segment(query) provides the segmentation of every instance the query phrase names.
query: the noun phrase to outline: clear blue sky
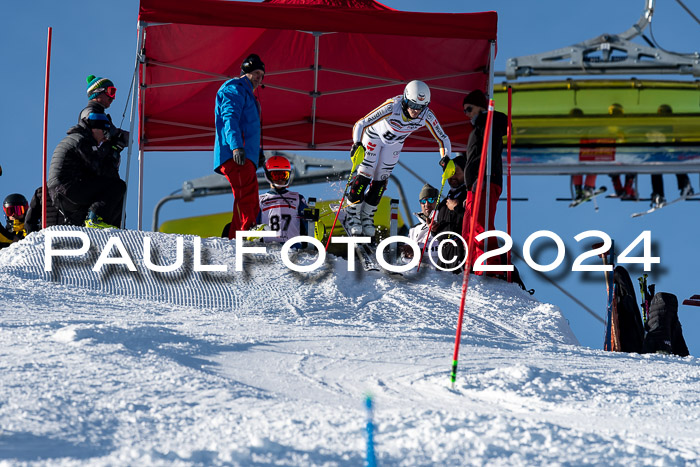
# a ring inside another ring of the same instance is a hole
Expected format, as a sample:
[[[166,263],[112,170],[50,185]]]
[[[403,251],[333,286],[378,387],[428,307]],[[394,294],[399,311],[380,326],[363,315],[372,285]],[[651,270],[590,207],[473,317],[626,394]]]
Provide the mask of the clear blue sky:
[[[1,196],[17,191],[29,197],[41,183],[42,119],[47,27],[53,26],[53,42],[48,146],[49,156],[68,128],[75,123],[85,101],[85,77],[90,74],[111,78],[119,89],[117,99],[109,110],[115,122],[121,122],[134,65],[138,1],[130,0],[102,4],[91,1],[68,0],[64,1],[34,0],[4,4],[0,31],[3,99],[1,121],[3,145],[0,160],[4,173],[0,180]],[[513,196],[528,197],[529,202],[513,204],[513,235],[517,251],[528,235],[543,228],[557,233],[567,243],[567,265],[584,250],[572,239],[576,234],[589,229],[603,230],[615,239],[619,251],[644,230],[651,230],[655,246],[653,254],[661,257],[661,265],[653,268],[649,279],[658,285],[657,290],[674,293],[681,299],[700,293],[698,232],[700,228],[700,203],[684,202],[640,219],[630,219],[629,213],[646,209],[646,203],[625,203],[601,198],[598,214],[589,204],[573,209],[553,198],[569,195],[568,177],[513,177]],[[562,0],[445,1],[388,0],[383,3],[394,8],[413,11],[462,12],[493,10],[499,13],[497,70],[503,70],[507,58],[560,48],[605,33],[622,33],[640,18],[645,0],[571,2]],[[184,180],[211,174],[212,155],[208,153],[148,153],[145,160],[144,228],[150,229],[152,211],[157,201],[179,188]],[[700,27],[674,0],[658,1],[652,27],[656,40],[669,51],[688,52],[700,50]],[[527,287],[535,288],[537,299],[559,305],[582,345],[600,349],[603,339],[603,326],[557,290],[543,282],[523,263],[518,264]],[[564,265],[549,275],[603,317],[605,312],[605,285],[600,273],[566,272]],[[171,203],[162,210],[162,219],[231,210],[230,195],[187,203]],[[681,306],[680,317],[692,355],[700,355],[700,308]],[[441,176],[432,153],[429,158],[416,153],[402,155],[402,161],[437,184]],[[134,156],[130,176],[127,227],[136,227],[136,198],[137,162]],[[396,172],[412,200],[422,185],[401,168]],[[319,185],[302,189],[305,194],[325,198],[337,196],[337,188]],[[667,198],[676,196],[675,176],[665,175]],[[651,190],[649,176],[640,176],[640,193],[647,196]],[[500,203],[496,227],[505,230],[505,203]],[[685,0],[696,16],[700,15],[700,4]],[[690,177],[696,192],[700,187],[697,173]],[[693,80],[689,76],[667,77],[663,79]],[[608,176],[600,176],[600,183],[610,186]],[[635,283],[640,269],[630,268]],[[124,178],[126,162],[124,157],[121,170]],[[128,128],[128,112],[123,127]],[[346,157],[345,153],[328,156]],[[418,210],[417,201],[410,209]],[[389,195],[397,196],[390,187]]]

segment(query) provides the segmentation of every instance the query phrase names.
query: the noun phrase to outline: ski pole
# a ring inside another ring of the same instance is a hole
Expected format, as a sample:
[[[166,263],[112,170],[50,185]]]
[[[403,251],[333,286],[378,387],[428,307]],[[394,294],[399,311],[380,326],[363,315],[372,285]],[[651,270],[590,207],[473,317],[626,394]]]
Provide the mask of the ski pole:
[[[331,241],[333,231],[335,226],[341,209],[347,192],[348,187],[352,181],[354,173],[356,169],[362,162],[364,158],[365,151],[364,147],[361,145],[359,145],[355,152],[351,157],[352,165],[352,169],[344,190],[332,227],[329,234],[328,240],[326,246],[326,250],[327,250]]]
[[[429,225],[428,231],[424,245],[421,254],[417,268],[417,273],[420,269],[420,267],[427,244],[428,246],[431,231],[437,210],[437,207],[441,199],[441,197],[445,184],[446,180],[453,176],[455,171],[455,166],[453,160],[450,160],[446,165],[445,169],[442,175],[442,183],[438,198],[436,202],[436,206],[431,215],[431,221]]]

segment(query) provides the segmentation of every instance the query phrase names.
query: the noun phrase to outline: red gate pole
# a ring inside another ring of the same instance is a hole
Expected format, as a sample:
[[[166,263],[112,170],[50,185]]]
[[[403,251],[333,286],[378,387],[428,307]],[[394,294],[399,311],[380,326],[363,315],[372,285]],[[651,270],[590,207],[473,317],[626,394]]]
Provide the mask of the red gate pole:
[[[43,150],[42,173],[42,228],[46,228],[47,206],[46,202],[47,196],[47,134],[49,91],[50,64],[51,52],[52,28],[48,27],[47,49],[46,56],[45,88],[44,103],[43,139]]]
[[[488,149],[488,145],[490,141],[494,107],[494,102],[491,98],[489,104],[480,164],[475,199],[473,204],[475,212],[471,213],[469,233],[467,241],[467,254],[463,279],[458,320],[455,341],[451,373],[451,382],[453,390],[455,384],[462,327],[464,310],[469,281],[470,269],[469,263],[473,254],[474,238],[472,234],[475,230],[477,218],[481,201],[481,196],[485,178],[490,178],[485,175],[486,162]],[[468,220],[465,211],[465,215],[463,221],[463,230]]]
[[[512,199],[511,194],[511,155],[512,133],[512,86],[508,85],[508,108],[507,147],[507,224],[507,233],[510,238],[512,238],[511,231],[511,203]],[[507,253],[507,264],[512,265],[511,253],[511,249],[509,249]],[[512,283],[512,271],[508,270],[507,273],[507,282]]]

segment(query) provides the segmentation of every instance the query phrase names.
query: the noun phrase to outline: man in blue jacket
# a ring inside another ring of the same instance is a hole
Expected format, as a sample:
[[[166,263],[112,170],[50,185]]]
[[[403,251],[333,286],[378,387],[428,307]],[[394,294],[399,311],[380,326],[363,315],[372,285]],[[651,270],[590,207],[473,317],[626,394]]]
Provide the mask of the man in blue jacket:
[[[241,65],[241,76],[225,82],[217,92],[215,114],[216,137],[215,142],[214,167],[215,172],[223,174],[230,183],[234,198],[232,221],[229,231],[229,238],[234,239],[237,230],[248,230],[254,226],[259,212],[258,187],[256,171],[263,158],[261,148],[260,106],[253,92],[262,82],[265,72],[265,66],[258,55],[250,54]]]

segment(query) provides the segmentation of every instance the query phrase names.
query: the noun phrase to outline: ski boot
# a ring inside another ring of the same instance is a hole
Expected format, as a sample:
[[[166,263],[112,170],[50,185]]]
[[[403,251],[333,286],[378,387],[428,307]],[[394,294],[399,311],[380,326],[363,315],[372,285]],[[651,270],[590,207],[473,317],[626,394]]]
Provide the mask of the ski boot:
[[[666,202],[666,199],[660,194],[656,193],[652,193],[651,200],[651,207],[656,209],[660,208],[664,206]]]
[[[694,191],[691,185],[687,183],[680,191],[680,196],[686,198],[684,197],[689,197],[694,195]]]
[[[347,229],[347,234],[353,236],[361,235],[363,233],[362,222],[360,217],[361,207],[363,203],[359,202],[359,203],[350,204],[345,207],[345,216],[346,214],[344,225]]]
[[[99,229],[119,228],[115,226],[107,223],[102,219],[102,218],[94,213],[95,212],[90,211],[84,225],[88,228]]]
[[[362,234],[365,236],[372,237],[375,235],[376,231],[374,220],[374,216],[377,210],[377,206],[373,206],[365,202],[363,205],[361,212]]]

